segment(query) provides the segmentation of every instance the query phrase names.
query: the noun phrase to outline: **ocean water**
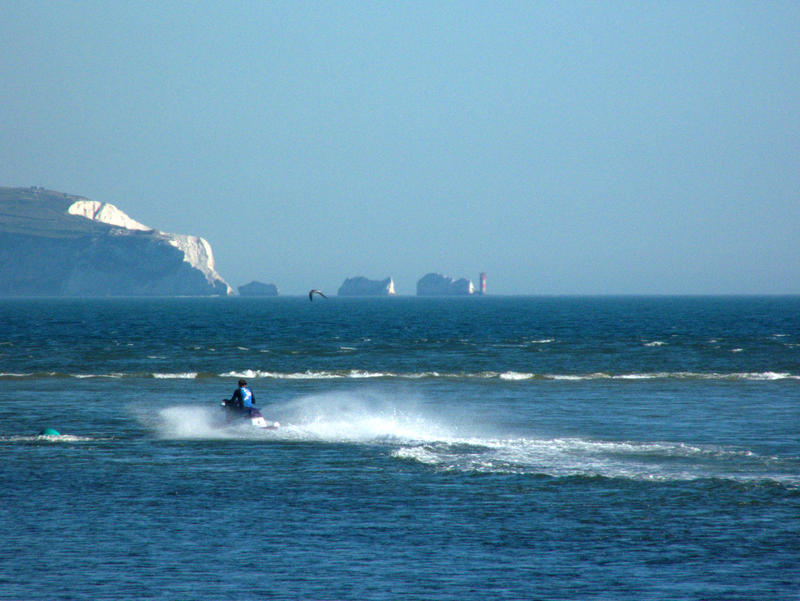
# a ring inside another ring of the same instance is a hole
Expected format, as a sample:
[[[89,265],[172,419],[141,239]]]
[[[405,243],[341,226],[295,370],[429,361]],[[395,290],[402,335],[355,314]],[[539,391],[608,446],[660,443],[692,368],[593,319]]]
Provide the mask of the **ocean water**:
[[[292,599],[337,600],[593,599],[792,600],[800,599],[800,297],[640,298],[406,298],[380,299],[55,299],[0,300],[0,599]],[[276,431],[220,423],[219,401],[230,396],[239,376],[248,379],[264,416],[282,423]],[[62,436],[39,436],[45,427],[56,428]]]

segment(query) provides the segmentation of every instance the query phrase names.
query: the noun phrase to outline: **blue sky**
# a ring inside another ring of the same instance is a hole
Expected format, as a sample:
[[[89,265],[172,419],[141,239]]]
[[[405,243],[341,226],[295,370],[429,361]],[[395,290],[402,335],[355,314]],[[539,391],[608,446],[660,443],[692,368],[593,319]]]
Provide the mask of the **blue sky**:
[[[235,287],[255,279],[277,284],[283,294],[300,294],[314,286],[333,293],[346,277],[394,278],[399,294],[414,294],[416,281],[429,271],[476,280],[486,270],[490,294],[571,294],[800,293],[800,4],[793,2],[48,2],[6,0],[0,4],[0,140],[0,186],[41,186],[115,204],[137,220],[165,231],[202,235],[213,245],[218,271]]]

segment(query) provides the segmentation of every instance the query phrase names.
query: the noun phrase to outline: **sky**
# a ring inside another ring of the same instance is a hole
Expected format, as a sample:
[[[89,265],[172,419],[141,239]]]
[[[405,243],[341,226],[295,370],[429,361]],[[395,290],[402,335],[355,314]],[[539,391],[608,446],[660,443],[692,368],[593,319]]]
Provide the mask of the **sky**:
[[[347,277],[393,278],[398,294],[415,294],[417,280],[431,271],[476,282],[485,271],[490,294],[800,294],[800,2],[444,2],[142,2],[1,0],[0,9],[0,186],[40,186],[114,204],[137,220],[162,231],[203,236],[211,243],[219,272],[234,288],[254,280],[276,284],[283,295],[301,294],[313,287],[334,293]]]

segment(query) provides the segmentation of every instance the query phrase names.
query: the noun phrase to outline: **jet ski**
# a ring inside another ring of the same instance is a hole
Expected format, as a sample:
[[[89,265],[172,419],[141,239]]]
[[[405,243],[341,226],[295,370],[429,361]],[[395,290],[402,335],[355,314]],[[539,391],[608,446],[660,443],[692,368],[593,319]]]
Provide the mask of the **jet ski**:
[[[247,408],[237,407],[231,404],[229,400],[223,400],[221,404],[221,408],[224,413],[225,424],[229,426],[233,425],[244,424],[260,429],[274,430],[280,427],[280,423],[276,421],[267,421],[257,407]]]

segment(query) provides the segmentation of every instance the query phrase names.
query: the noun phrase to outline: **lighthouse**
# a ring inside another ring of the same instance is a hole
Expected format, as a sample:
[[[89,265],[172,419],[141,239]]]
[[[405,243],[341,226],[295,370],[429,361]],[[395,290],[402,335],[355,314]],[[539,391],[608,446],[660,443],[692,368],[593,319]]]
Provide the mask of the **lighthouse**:
[[[486,294],[486,277],[487,277],[485,272],[481,272],[479,278],[480,284],[480,288],[479,288],[481,296]]]

